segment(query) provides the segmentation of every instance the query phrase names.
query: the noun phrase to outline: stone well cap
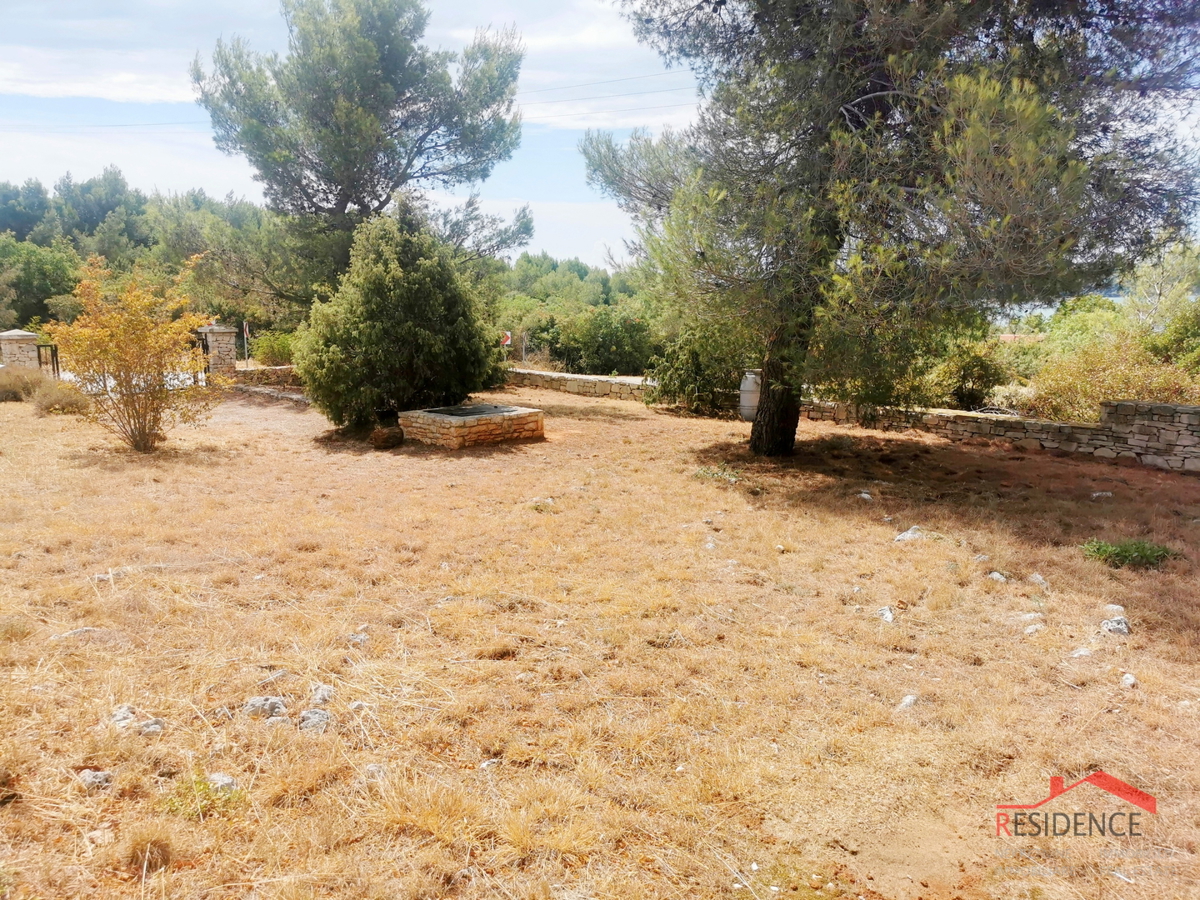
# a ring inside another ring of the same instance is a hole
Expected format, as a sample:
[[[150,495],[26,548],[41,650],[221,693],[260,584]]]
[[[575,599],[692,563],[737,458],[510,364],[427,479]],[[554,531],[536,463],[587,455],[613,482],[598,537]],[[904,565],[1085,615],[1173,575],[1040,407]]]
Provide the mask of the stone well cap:
[[[196,329],[198,332],[228,332],[237,333],[239,329],[234,326],[219,324],[209,324],[211,325],[202,326]]]
[[[29,338],[38,339],[38,335],[34,333],[17,329],[13,329],[4,332],[0,332],[0,339],[4,339]]]

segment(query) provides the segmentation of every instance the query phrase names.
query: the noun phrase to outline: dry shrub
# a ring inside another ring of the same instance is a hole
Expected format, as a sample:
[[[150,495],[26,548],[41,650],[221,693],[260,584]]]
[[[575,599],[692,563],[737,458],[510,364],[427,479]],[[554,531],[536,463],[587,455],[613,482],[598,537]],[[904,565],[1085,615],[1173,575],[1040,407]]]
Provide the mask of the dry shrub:
[[[39,414],[67,414],[86,415],[90,408],[90,400],[71,384],[50,380],[38,387],[32,397],[35,407]]]
[[[191,303],[185,287],[190,268],[185,268],[173,287],[163,290],[143,280],[137,273],[116,283],[99,258],[91,259],[74,294],[84,310],[71,324],[54,323],[47,329],[60,346],[64,361],[83,393],[90,399],[89,416],[124,440],[136,452],[152,452],[165,438],[165,432],[176,424],[193,424],[203,419],[219,399],[223,380],[211,375],[201,381],[206,365],[204,353],[194,343],[193,332],[205,322],[194,314],[179,314]]]
[[[0,402],[20,402],[30,399],[37,390],[51,380],[38,369],[14,366],[0,367]]]
[[[1182,369],[1155,359],[1133,335],[1123,335],[1113,343],[1092,343],[1073,353],[1050,360],[1039,373],[1033,383],[1035,394],[1025,410],[1034,415],[1060,421],[1098,421],[1101,401],[1129,400],[1188,405],[1200,404],[1200,380]]]
[[[170,834],[160,825],[150,823],[136,827],[130,834],[126,842],[123,854],[123,862],[127,870],[137,877],[142,878],[168,868],[174,857],[174,851]]]

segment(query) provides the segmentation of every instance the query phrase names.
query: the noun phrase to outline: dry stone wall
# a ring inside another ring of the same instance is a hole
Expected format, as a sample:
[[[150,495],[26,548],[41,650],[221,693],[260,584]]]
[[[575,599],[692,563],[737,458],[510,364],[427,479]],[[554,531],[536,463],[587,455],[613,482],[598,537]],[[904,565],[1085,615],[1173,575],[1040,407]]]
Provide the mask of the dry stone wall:
[[[1200,475],[1200,407],[1109,400],[1101,404],[1101,421],[1095,424],[1059,423],[1018,417],[936,409],[907,410],[887,409],[861,410],[849,404],[826,402],[806,403],[801,411],[804,418],[854,424],[887,430],[915,429],[934,433],[951,440],[978,438],[1004,439],[1023,449],[1043,449],[1085,454],[1104,459],[1125,459],[1145,465]]]
[[[283,366],[263,367],[251,369],[240,369],[236,371],[235,379],[238,384],[281,387],[300,387],[301,383],[295,371],[294,366],[287,365]]]
[[[18,330],[12,330],[0,333],[0,364],[13,367],[22,367],[34,369],[40,368],[37,348],[38,338],[34,333]]]
[[[603,397],[626,400],[644,401],[646,393],[652,385],[640,377],[628,376],[595,376],[520,369],[509,369],[507,375],[507,383],[512,386],[533,387],[559,391],[586,396]]]
[[[539,410],[517,407],[512,407],[496,414],[459,417],[424,410],[401,412],[398,417],[398,424],[403,428],[406,439],[450,449],[456,449],[479,444],[544,437],[544,413]]]

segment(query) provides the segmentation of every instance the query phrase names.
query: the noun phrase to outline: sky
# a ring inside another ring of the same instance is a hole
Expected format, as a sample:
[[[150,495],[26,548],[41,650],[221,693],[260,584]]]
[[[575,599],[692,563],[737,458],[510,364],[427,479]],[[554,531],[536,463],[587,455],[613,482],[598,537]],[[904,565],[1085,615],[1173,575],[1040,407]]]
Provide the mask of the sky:
[[[206,112],[195,105],[188,69],[198,52],[206,65],[218,38],[240,36],[258,51],[286,51],[286,35],[277,0],[0,0],[0,181],[21,182],[33,177],[50,186],[68,171],[79,181],[94,176],[108,165],[118,165],[132,185],[146,191],[179,192],[198,187],[219,198],[231,194],[261,202],[262,193],[246,160],[216,150]],[[530,204],[536,231],[528,250],[600,265],[623,256],[623,240],[633,236],[629,221],[612,202],[586,185],[583,160],[576,147],[587,128],[607,129],[624,138],[636,126],[658,132],[664,125],[684,126],[694,117],[697,93],[689,71],[666,68],[655,52],[638,44],[614,5],[596,0],[426,0],[431,15],[426,44],[455,51],[470,41],[478,28],[516,27],[526,48],[518,98],[524,121],[521,147],[478,188],[486,211],[510,216],[519,205]]]

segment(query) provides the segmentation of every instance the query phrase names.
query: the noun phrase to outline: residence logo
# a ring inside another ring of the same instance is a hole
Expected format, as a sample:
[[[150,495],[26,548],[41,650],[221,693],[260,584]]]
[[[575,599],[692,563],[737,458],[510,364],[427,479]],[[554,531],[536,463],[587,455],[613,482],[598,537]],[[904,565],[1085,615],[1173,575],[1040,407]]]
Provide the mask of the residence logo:
[[[1050,795],[1038,802],[1027,804],[996,804],[996,836],[1021,837],[1088,837],[1093,836],[1142,837],[1142,817],[1145,813],[1156,814],[1157,806],[1155,797],[1102,771],[1098,771],[1066,787],[1063,777],[1050,777]],[[1106,813],[1097,813],[1084,811],[1062,812],[1038,811],[1047,804],[1085,784],[1092,785],[1124,801],[1135,808]]]

